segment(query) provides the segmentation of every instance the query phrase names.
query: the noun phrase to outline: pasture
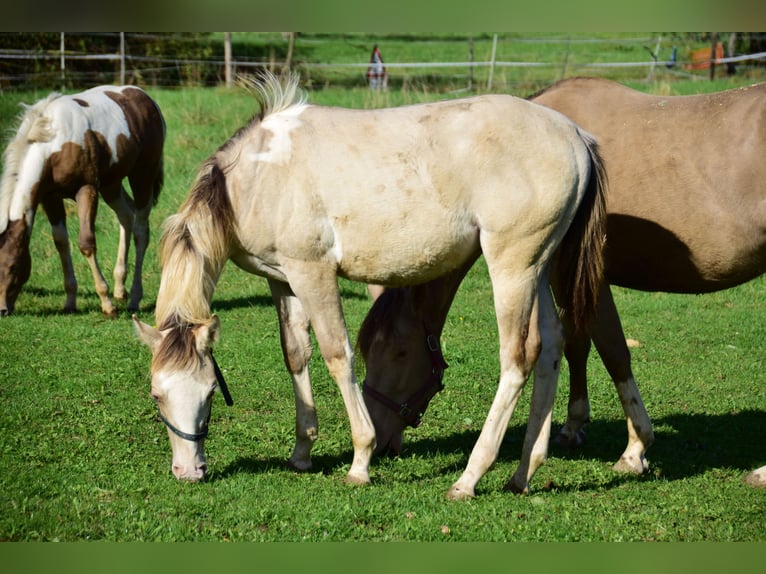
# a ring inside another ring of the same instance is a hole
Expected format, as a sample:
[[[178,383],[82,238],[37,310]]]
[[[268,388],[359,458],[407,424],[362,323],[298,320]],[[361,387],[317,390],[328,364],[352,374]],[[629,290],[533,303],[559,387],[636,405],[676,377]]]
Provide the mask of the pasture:
[[[613,289],[627,335],[639,343],[632,351],[638,385],[655,426],[656,442],[647,453],[651,471],[643,477],[617,475],[610,469],[624,447],[626,432],[622,410],[605,370],[593,352],[589,360],[592,419],[585,448],[574,452],[555,450],[533,480],[529,497],[501,491],[517,464],[529,406],[529,385],[518,405],[496,464],[478,484],[476,500],[448,502],[443,495],[462,471],[495,392],[498,373],[497,342],[491,287],[481,258],[458,291],[442,340],[446,361],[445,390],[432,401],[421,428],[405,432],[405,451],[399,459],[373,458],[370,486],[354,488],[343,483],[352,455],[349,427],[339,393],[315,349],[311,372],[320,425],[312,472],[298,474],[284,467],[293,445],[294,409],[291,385],[281,357],[276,313],[265,281],[227,265],[212,304],[223,324],[216,355],[235,401],[231,409],[216,395],[206,447],[211,476],[199,485],[175,481],[170,471],[170,444],[149,395],[149,351],[136,340],[125,306],[117,320],[103,319],[85,260],[75,249],[73,257],[80,286],[78,315],[62,315],[64,296],[59,262],[45,217],[38,213],[32,241],[32,275],[17,301],[15,314],[0,321],[0,541],[234,541],[763,541],[766,537],[766,491],[750,489],[741,480],[746,472],[765,463],[766,393],[762,336],[766,291],[763,277],[731,290],[702,296],[680,296]],[[252,96],[235,89],[148,90],[161,106],[168,125],[164,189],[152,216],[152,238],[146,260],[141,319],[150,323],[159,280],[156,244],[163,220],[180,205],[201,162],[257,111]],[[309,101],[363,107],[415,102],[442,96],[413,91],[370,94],[366,89],[324,90],[310,93]],[[101,264],[110,278],[118,237],[114,215],[102,205],[97,226]],[[353,338],[370,304],[364,285],[341,281],[347,322]],[[30,103],[46,94],[0,94],[0,128],[6,134],[22,101]],[[673,93],[723,89],[737,84],[725,81],[638,85],[640,89]],[[566,418],[567,372],[562,369],[553,423],[556,430]],[[69,217],[70,237],[76,236],[76,217]],[[365,366],[356,364],[361,382]]]

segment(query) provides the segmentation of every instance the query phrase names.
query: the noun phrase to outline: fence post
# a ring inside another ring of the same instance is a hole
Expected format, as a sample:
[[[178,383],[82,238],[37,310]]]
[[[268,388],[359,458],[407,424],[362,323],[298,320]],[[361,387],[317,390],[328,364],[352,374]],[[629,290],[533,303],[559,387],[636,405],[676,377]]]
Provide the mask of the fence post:
[[[233,85],[232,70],[232,55],[231,32],[224,32],[224,47],[225,83],[226,87],[230,87]]]
[[[120,79],[121,85],[125,85],[125,33],[120,31]]]
[[[715,65],[717,42],[718,36],[716,32],[712,32],[711,35],[711,45],[710,66],[710,70],[709,79],[712,81],[715,77]]]
[[[65,33],[61,31],[60,36],[60,62],[62,92],[65,88]]]
[[[487,88],[488,92],[492,90],[493,78],[496,56],[497,38],[497,34],[494,34],[493,39],[493,43],[492,47],[490,67],[489,72],[489,76]]]

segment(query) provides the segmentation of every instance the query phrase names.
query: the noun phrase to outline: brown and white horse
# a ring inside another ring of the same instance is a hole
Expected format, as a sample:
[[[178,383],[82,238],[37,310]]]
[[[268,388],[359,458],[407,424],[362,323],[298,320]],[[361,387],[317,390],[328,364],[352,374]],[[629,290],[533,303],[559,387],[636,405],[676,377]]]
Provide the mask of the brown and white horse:
[[[379,110],[355,110],[308,105],[298,96],[296,76],[281,84],[269,75],[259,87],[262,113],[234,135],[202,166],[191,192],[177,214],[167,220],[161,243],[162,273],[156,308],[156,329],[134,318],[138,337],[152,348],[151,389],[169,433],[173,455],[172,469],[177,479],[200,480],[207,471],[204,448],[213,393],[221,384],[209,349],[218,336],[219,322],[209,309],[214,288],[228,258],[244,270],[267,277],[278,313],[285,364],[292,377],[296,402],[296,446],[288,462],[297,470],[311,467],[310,451],[318,431],[308,367],[311,351],[309,329],[313,327],[325,364],[340,389],[350,422],[354,455],[347,482],[369,483],[369,463],[377,440],[353,370],[354,357],[345,324],[337,278],[391,285],[413,284],[438,278],[484,254],[493,284],[501,352],[501,374],[496,398],[463,477],[451,488],[451,497],[473,496],[473,486],[492,463],[522,387],[537,362],[530,436],[516,484],[523,489],[545,455],[563,340],[560,323],[548,285],[550,256],[560,247],[569,252],[568,265],[554,272],[568,279],[567,311],[582,325],[590,319],[600,279],[605,218],[602,168],[594,141],[560,113],[511,96],[489,96]]]
[[[26,108],[16,134],[5,149],[3,173],[0,183],[0,316],[12,313],[17,298],[31,271],[30,240],[37,206],[42,204],[51,225],[53,238],[62,263],[66,298],[64,312],[76,311],[77,285],[69,247],[64,197],[76,200],[79,222],[78,247],[89,262],[103,314],[116,317],[117,311],[109,296],[108,286],[96,259],[95,223],[99,194],[116,214],[120,225],[120,240],[114,272],[114,296],[118,299],[126,299],[127,258],[132,234],[135,239],[135,264],[128,308],[137,311],[142,294],[142,265],[149,238],[149,214],[159,195],[163,181],[163,152],[165,124],[159,107],[142,89],[132,86],[99,86],[74,95],[51,94],[46,98]],[[127,177],[134,197],[129,196],[121,184]]]
[[[565,445],[579,445],[585,439],[582,430],[590,414],[586,382],[586,365],[591,338],[616,386],[628,423],[628,444],[614,469],[642,474],[648,467],[644,453],[654,440],[651,421],[638,391],[625,338],[608,283],[641,290],[683,293],[704,293],[735,286],[766,272],[766,100],[766,83],[707,95],[672,97],[646,95],[606,80],[580,78],[561,81],[531,99],[566,114],[598,138],[609,179],[605,282],[600,287],[597,314],[588,333],[575,330],[565,315],[565,352],[570,372],[569,416],[556,441]],[[377,430],[389,438],[394,451],[398,450],[407,421],[379,405],[381,393],[397,405],[416,395],[421,412],[427,405],[424,388],[433,388],[434,351],[452,300],[467,269],[462,269],[434,283],[379,297],[360,330],[359,345],[367,363],[365,397]],[[766,465],[748,474],[745,481],[754,486],[766,486]]]

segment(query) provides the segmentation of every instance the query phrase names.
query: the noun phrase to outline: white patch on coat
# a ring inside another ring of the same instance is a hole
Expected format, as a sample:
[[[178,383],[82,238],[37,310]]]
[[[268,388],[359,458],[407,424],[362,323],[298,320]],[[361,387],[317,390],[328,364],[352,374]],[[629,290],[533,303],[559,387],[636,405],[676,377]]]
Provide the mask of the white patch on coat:
[[[253,161],[285,165],[290,161],[292,154],[292,143],[290,133],[301,126],[302,122],[298,118],[308,106],[303,104],[293,106],[264,118],[259,127],[271,133],[271,137],[267,141],[268,149],[253,154]]]
[[[6,227],[8,221],[14,221],[25,217],[29,226],[35,214],[31,205],[31,190],[39,180],[44,165],[50,156],[61,151],[65,143],[72,143],[85,147],[85,134],[89,131],[100,133],[109,146],[112,155],[110,160],[114,165],[118,160],[117,143],[120,136],[131,137],[129,125],[121,107],[105,93],[108,91],[121,93],[125,87],[111,86],[100,86],[72,96],[62,96],[54,100],[48,105],[39,121],[45,121],[53,137],[47,141],[34,141],[29,144],[23,159],[19,166],[18,177],[10,203],[7,219],[2,217]],[[83,106],[75,100],[87,101],[88,106]]]

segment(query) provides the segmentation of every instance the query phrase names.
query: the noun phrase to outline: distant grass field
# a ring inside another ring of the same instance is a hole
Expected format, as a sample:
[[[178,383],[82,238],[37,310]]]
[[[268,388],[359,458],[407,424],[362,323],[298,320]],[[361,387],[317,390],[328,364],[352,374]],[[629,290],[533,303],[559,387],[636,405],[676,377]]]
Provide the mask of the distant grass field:
[[[459,290],[442,342],[450,367],[445,376],[446,390],[435,398],[420,429],[406,433],[406,452],[398,459],[374,459],[369,487],[355,488],[342,484],[352,456],[350,434],[340,395],[316,351],[311,370],[320,421],[320,439],[314,448],[314,471],[299,475],[283,467],[293,445],[294,413],[291,385],[281,358],[276,316],[265,281],[228,265],[218,285],[212,308],[222,319],[222,337],[215,350],[236,405],[229,409],[216,397],[206,449],[212,476],[201,484],[178,483],[170,472],[170,445],[149,396],[149,351],[135,339],[127,312],[115,321],[102,318],[86,264],[77,251],[73,255],[80,284],[80,312],[72,317],[60,314],[64,297],[58,260],[43,213],[38,215],[32,242],[33,273],[17,303],[16,314],[0,321],[0,540],[226,541],[763,541],[766,537],[766,493],[743,485],[743,474],[766,462],[766,388],[764,384],[763,319],[766,291],[763,277],[737,288],[704,296],[679,296],[614,289],[627,336],[641,342],[632,352],[640,389],[654,423],[657,441],[648,454],[652,471],[645,477],[621,476],[610,470],[626,442],[625,421],[611,382],[595,356],[590,359],[592,419],[585,448],[575,452],[554,451],[532,482],[532,495],[517,497],[501,490],[518,461],[528,410],[528,389],[519,403],[496,464],[479,483],[475,501],[447,502],[443,495],[464,467],[496,389],[498,370],[496,329],[486,268],[481,259]],[[150,323],[159,278],[155,247],[162,221],[179,207],[200,163],[256,112],[252,98],[238,90],[210,89],[150,90],[167,118],[166,186],[152,217],[154,240],[148,254],[141,318]],[[417,102],[444,96],[413,88],[372,95],[364,88],[311,91],[310,101],[359,107]],[[370,305],[364,286],[341,280],[347,321],[353,337]],[[110,277],[117,239],[114,215],[102,204],[98,222],[99,253],[104,270]],[[735,85],[738,79],[721,82],[662,82],[639,87],[665,93],[686,93]],[[31,102],[45,94],[0,94],[1,129],[7,133],[19,101]],[[563,369],[554,414],[554,428],[565,420],[568,375]],[[76,218],[70,218],[70,236],[76,237]]]

